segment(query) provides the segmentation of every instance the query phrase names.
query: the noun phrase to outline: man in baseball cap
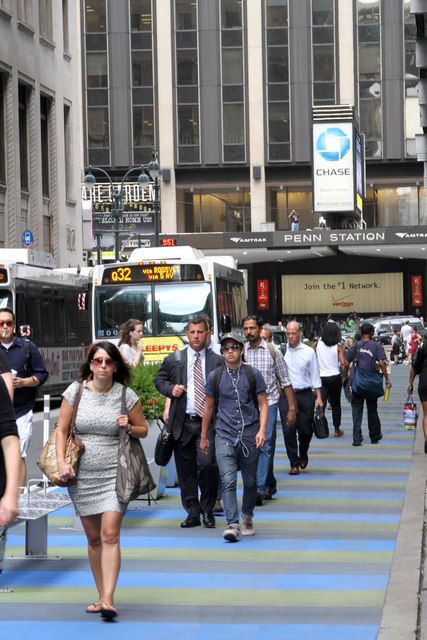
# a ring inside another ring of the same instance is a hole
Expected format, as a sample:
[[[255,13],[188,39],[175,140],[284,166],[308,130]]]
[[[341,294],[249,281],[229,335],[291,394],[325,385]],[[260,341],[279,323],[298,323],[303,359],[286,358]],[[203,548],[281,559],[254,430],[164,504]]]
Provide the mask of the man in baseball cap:
[[[208,430],[216,407],[216,415],[214,421],[215,435],[215,447],[222,487],[222,495],[227,524],[223,534],[224,539],[231,542],[237,542],[241,535],[254,535],[253,514],[257,496],[257,471],[259,451],[264,444],[268,414],[268,408],[265,383],[260,371],[251,367],[243,362],[244,340],[238,333],[226,333],[221,340],[221,349],[225,364],[207,376],[205,409],[203,414],[200,447],[205,453],[209,452]],[[241,509],[242,524],[241,528],[237,497],[237,473],[240,468],[243,484],[242,511]]]

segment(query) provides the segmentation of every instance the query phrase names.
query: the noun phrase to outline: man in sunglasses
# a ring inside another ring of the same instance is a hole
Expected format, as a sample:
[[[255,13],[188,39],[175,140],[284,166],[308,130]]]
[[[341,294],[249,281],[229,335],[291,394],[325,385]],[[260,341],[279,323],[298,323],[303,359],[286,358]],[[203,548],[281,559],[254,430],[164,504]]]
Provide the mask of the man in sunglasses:
[[[43,359],[36,345],[31,341],[15,336],[15,316],[11,308],[3,307],[0,311],[0,350],[6,356],[12,371],[13,376],[14,398],[13,402],[20,441],[21,461],[19,483],[20,487],[24,487],[26,480],[26,457],[31,442],[33,413],[38,386],[46,382],[48,375]]]
[[[265,441],[268,412],[266,385],[260,371],[243,363],[244,341],[238,334],[230,333],[223,336],[221,344],[225,365],[208,375],[206,386],[206,399],[202,425],[200,448],[208,455],[211,447],[210,436],[210,427],[215,408],[215,448],[220,474],[224,507],[227,522],[227,526],[223,534],[224,539],[231,542],[237,542],[241,534],[247,536],[254,535],[253,514],[257,496],[257,471],[259,452]],[[237,473],[240,468],[243,484],[242,513],[242,528],[240,524],[237,497]]]
[[[205,316],[196,316],[189,321],[187,331],[188,345],[179,352],[179,360],[173,352],[165,358],[155,380],[155,386],[161,394],[171,399],[168,422],[170,426],[174,442],[174,453],[182,504],[188,515],[180,526],[185,529],[202,525],[200,519],[201,513],[204,526],[208,528],[216,527],[213,512],[218,490],[218,474],[213,445],[208,458],[202,453],[199,446],[200,440],[201,424],[205,400],[205,382],[208,374],[223,363],[223,358],[207,347],[210,334],[210,327]]]

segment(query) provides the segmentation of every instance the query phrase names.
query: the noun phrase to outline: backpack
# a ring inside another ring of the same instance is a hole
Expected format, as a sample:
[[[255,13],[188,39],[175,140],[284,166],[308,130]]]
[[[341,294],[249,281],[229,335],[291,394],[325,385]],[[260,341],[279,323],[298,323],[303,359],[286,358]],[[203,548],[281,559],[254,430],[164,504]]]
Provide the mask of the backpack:
[[[249,385],[249,390],[254,402],[257,409],[258,409],[258,402],[256,390],[256,382],[254,373],[252,365],[245,364],[245,369]],[[214,375],[213,386],[216,408],[216,413],[217,411],[218,400],[219,394],[219,390],[221,378],[226,365],[222,364],[214,370]]]

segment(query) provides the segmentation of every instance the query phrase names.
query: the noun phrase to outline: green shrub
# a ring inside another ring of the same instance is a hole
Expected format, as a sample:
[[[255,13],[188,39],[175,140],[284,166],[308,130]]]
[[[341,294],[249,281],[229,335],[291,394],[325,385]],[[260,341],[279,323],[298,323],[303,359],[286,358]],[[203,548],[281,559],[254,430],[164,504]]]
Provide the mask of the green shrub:
[[[156,389],[154,385],[154,380],[160,368],[161,363],[145,363],[132,368],[130,382],[129,386],[135,391],[140,398],[144,415],[148,421],[155,419],[163,413],[165,402],[165,397],[160,394]]]

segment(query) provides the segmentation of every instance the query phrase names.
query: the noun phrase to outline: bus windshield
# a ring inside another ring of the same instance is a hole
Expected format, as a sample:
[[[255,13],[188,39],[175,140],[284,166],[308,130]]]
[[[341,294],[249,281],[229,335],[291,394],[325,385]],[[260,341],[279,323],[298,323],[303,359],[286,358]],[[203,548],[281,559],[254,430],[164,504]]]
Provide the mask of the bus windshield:
[[[95,311],[95,332],[96,338],[109,338],[118,336],[120,325],[130,318],[140,319],[144,326],[144,334],[150,336],[168,336],[185,333],[186,326],[191,317],[200,314],[206,314],[212,317],[212,303],[211,284],[204,282],[188,283],[176,282],[178,283],[116,286],[101,286],[96,288]]]

